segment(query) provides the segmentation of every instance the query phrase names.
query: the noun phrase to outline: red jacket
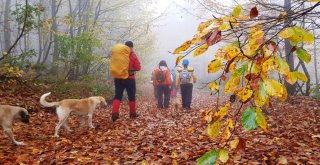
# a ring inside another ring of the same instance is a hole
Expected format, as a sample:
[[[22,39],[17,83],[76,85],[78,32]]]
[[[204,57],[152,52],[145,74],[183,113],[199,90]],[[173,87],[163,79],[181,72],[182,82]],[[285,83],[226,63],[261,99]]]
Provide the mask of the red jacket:
[[[141,69],[140,61],[139,60],[135,52],[131,49],[132,53],[131,51],[129,65],[129,71],[135,71],[133,72],[137,71],[140,71]],[[135,75],[131,75],[130,77],[130,74],[128,78],[133,79],[135,79]]]

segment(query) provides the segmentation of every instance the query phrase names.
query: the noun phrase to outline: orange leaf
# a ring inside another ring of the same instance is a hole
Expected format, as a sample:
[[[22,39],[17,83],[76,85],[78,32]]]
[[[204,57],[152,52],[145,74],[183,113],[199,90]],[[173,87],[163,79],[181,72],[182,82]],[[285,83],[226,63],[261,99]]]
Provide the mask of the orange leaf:
[[[178,65],[183,58],[183,56],[181,55],[177,57],[176,61],[176,65]]]
[[[193,41],[187,41],[180,46],[174,50],[173,54],[177,54],[186,50],[191,46],[192,42]]]

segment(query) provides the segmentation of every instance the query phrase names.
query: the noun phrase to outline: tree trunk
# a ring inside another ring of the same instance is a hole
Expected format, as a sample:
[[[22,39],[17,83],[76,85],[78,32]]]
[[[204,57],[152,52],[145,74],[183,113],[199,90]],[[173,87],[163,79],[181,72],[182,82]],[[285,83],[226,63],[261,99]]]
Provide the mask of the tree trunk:
[[[285,43],[285,52],[286,60],[290,68],[290,71],[293,71],[294,69],[294,57],[291,51],[292,47],[289,41],[286,38]],[[287,89],[288,95],[294,95],[296,90],[295,85],[296,84],[292,85],[290,84],[285,81],[285,85]],[[284,3],[285,11],[286,9],[287,13],[291,12],[291,0],[285,0]],[[285,27],[291,25],[292,21],[287,19],[284,25]]]
[[[10,18],[10,4],[11,0],[6,0],[5,4],[4,15],[4,44],[5,42],[4,50],[7,51],[10,49],[11,45],[11,35]]]
[[[319,91],[318,85],[319,85],[318,73],[317,60],[317,53],[316,48],[317,50],[316,43],[316,38],[314,39],[314,43],[313,47],[314,45],[314,51],[313,49],[314,53],[314,61],[315,75],[316,88],[315,89],[316,91],[314,92],[318,93]],[[315,29],[313,29],[313,35],[316,36]]]
[[[53,48],[52,65],[52,72],[55,74],[57,74],[59,56],[58,51],[58,45],[57,41],[58,43],[57,36],[55,34],[51,34],[53,35]],[[57,5],[56,0],[52,0],[51,2],[51,6],[52,20],[53,21],[52,24],[52,31],[56,32],[58,31],[58,27],[56,19],[57,9]]]

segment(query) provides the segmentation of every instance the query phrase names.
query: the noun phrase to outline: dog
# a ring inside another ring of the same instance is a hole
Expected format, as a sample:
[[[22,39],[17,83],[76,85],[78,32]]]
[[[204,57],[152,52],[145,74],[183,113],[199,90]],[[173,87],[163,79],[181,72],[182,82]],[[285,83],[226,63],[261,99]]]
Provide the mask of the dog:
[[[181,108],[181,98],[180,100],[177,96],[174,100],[174,108],[176,111],[180,108],[179,107]]]
[[[43,94],[40,98],[40,104],[45,107],[56,107],[56,111],[59,121],[55,128],[54,138],[55,137],[59,137],[59,130],[61,126],[65,126],[64,127],[68,132],[73,131],[69,128],[67,120],[71,113],[71,112],[76,114],[79,115],[88,115],[88,124],[90,128],[96,128],[93,126],[92,119],[95,110],[98,106],[102,105],[106,106],[107,104],[105,98],[100,96],[96,96],[90,97],[83,99],[65,99],[58,102],[48,102],[44,99],[52,93],[50,91],[49,93]]]
[[[0,105],[0,124],[1,124],[5,134],[6,134],[15,145],[23,145],[23,142],[16,141],[13,134],[12,125],[14,119],[18,119],[22,121],[24,123],[29,123],[29,115],[28,111],[24,108],[15,106],[5,105]]]

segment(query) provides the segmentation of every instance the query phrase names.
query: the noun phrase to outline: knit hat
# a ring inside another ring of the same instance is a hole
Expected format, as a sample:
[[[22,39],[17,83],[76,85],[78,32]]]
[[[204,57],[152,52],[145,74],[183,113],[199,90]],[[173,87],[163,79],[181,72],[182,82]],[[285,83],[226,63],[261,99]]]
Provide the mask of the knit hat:
[[[182,63],[183,66],[184,64],[184,66],[189,64],[189,61],[186,59],[184,59]]]
[[[125,45],[131,48],[133,48],[133,42],[131,41],[127,41],[126,40]]]

